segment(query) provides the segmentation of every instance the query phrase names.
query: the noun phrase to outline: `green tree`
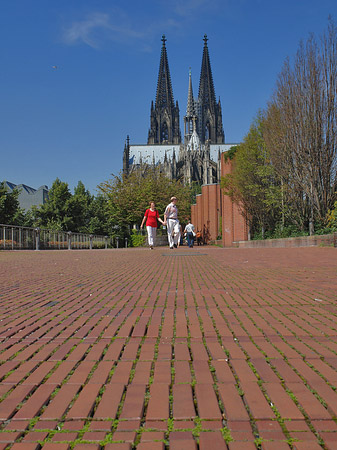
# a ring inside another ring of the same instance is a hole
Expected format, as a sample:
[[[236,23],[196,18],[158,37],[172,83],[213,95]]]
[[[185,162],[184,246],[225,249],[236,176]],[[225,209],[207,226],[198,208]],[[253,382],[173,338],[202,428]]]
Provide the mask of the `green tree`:
[[[44,204],[37,208],[32,208],[35,217],[36,225],[53,230],[60,231],[74,231],[74,222],[71,207],[71,200],[72,196],[67,183],[63,182],[58,178],[53,183],[51,188],[49,191],[49,198]]]
[[[72,218],[72,231],[77,232],[88,232],[91,218],[91,205],[93,201],[93,197],[88,190],[86,190],[84,185],[80,180],[74,190],[74,194],[69,198],[68,203],[68,211]]]
[[[112,225],[109,214],[107,198],[101,194],[100,194],[92,198],[89,209],[89,222],[85,231],[92,234],[105,235],[111,235],[112,231]]]
[[[261,112],[252,125],[249,132],[244,139],[243,143],[236,147],[234,154],[233,163],[234,167],[232,173],[222,178],[221,185],[225,194],[230,196],[233,200],[242,206],[242,211],[252,226],[252,231],[261,231],[263,238],[266,229],[273,230],[280,217],[281,191],[270,157],[264,138],[263,133],[264,119]]]
[[[24,220],[24,211],[20,208],[18,199],[19,191],[15,188],[11,193],[7,188],[3,182],[0,182],[0,224],[21,225]]]

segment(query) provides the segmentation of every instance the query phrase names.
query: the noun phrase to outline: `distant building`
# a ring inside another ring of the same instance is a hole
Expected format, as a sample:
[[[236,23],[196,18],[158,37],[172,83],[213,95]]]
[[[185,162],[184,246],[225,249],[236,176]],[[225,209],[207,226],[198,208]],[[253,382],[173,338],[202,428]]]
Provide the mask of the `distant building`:
[[[21,208],[25,210],[29,210],[33,206],[39,206],[45,203],[48,199],[48,186],[44,185],[36,189],[35,189],[24,184],[16,185],[13,183],[7,181],[3,181],[5,186],[11,193],[16,188],[19,192],[18,200]]]
[[[186,114],[184,118],[184,143],[182,140],[180,128],[179,109],[178,103],[174,99],[169,67],[166,46],[166,39],[163,35],[155,104],[152,100],[150,118],[150,125],[147,144],[139,145],[131,144],[128,136],[125,145],[123,157],[123,172],[126,176],[134,171],[146,172],[147,167],[154,165],[160,168],[161,172],[171,179],[181,180],[187,184],[194,181],[200,184],[211,184],[220,182],[220,162],[222,153],[228,151],[233,144],[225,143],[225,137],[222,122],[222,112],[220,100],[216,100],[206,35],[205,34],[198,97],[193,96],[191,70],[189,76]]]

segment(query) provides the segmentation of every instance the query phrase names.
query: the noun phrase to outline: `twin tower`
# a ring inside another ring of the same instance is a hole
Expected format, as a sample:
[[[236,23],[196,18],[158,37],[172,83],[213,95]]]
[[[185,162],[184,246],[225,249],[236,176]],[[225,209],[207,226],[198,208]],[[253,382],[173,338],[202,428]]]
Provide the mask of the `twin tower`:
[[[195,127],[202,145],[208,141],[213,144],[219,144],[224,143],[224,135],[222,123],[222,114],[220,101],[216,102],[215,92],[207,43],[207,36],[205,35],[199,87],[199,94],[197,99],[194,99],[192,87],[191,72],[189,76],[189,83],[186,116],[184,117],[185,133],[185,141],[190,138]],[[150,129],[148,136],[148,144],[180,144],[181,140],[179,110],[178,102],[174,103],[173,93],[166,48],[166,38],[163,36],[157,88],[155,105],[151,105]]]
[[[163,173],[171,179],[180,179],[185,183],[196,182],[200,184],[207,184],[219,182],[220,164],[220,154],[231,146],[224,143],[224,134],[222,120],[222,111],[220,101],[216,101],[215,92],[206,36],[205,34],[198,97],[194,98],[190,71],[186,113],[184,117],[184,141],[181,136],[180,126],[180,116],[178,103],[174,99],[168,61],[165,36],[163,36],[156,94],[156,101],[151,103],[150,126],[146,145],[131,145],[128,136],[125,144],[123,160],[123,172],[126,176],[136,169],[145,173],[147,168],[154,165]]]

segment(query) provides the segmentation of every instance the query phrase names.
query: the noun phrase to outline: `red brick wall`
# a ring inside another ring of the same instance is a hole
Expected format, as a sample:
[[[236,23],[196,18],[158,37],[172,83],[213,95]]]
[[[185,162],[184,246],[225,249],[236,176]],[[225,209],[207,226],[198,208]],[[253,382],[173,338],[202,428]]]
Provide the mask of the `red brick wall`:
[[[197,230],[201,230],[206,234],[207,240],[216,240],[220,232],[220,218],[222,218],[222,245],[225,247],[233,246],[236,241],[248,239],[248,231],[246,222],[241,213],[240,207],[236,204],[227,196],[221,193],[220,184],[202,185],[202,193],[196,197],[196,205],[192,205],[191,212],[191,221]],[[232,172],[232,161],[224,161],[224,154],[221,155],[221,177]]]

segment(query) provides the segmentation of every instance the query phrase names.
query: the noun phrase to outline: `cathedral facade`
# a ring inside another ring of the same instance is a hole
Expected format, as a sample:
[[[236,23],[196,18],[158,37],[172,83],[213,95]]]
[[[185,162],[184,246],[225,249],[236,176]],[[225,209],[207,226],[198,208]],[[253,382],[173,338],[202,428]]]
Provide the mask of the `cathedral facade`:
[[[216,101],[215,92],[206,35],[205,34],[201,68],[198,98],[194,97],[193,93],[191,71],[189,73],[186,114],[183,119],[184,123],[184,139],[182,140],[180,128],[180,113],[178,103],[174,99],[166,47],[166,39],[163,35],[155,103],[151,103],[150,122],[147,144],[143,145],[133,145],[127,136],[123,156],[123,172],[126,176],[136,170],[145,172],[149,167],[154,165],[169,178],[180,180],[187,184],[193,181],[203,185],[211,184],[220,182],[220,170],[221,154],[236,144],[225,144],[225,139],[222,120],[222,110],[220,100]]]

